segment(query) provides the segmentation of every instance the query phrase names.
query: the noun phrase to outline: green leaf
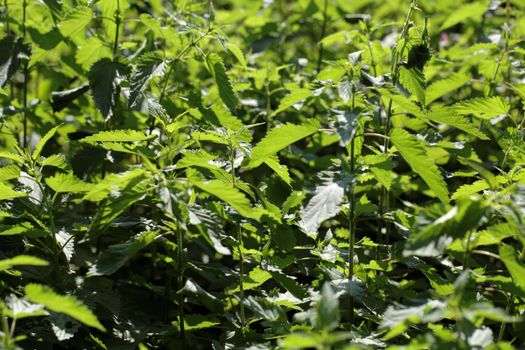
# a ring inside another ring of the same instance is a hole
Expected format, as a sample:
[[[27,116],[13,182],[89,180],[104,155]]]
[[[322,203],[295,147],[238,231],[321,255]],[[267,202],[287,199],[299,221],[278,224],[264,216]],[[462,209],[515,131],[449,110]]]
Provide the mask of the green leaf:
[[[325,282],[322,288],[321,293],[321,297],[316,305],[317,315],[315,325],[318,330],[330,331],[334,330],[337,326],[339,322],[340,317],[339,310],[339,304],[338,299],[330,283]]]
[[[451,197],[452,201],[462,197],[467,197],[471,195],[490,188],[490,186],[487,181],[486,181],[482,179],[482,180],[475,181],[474,183],[470,184],[466,184],[461,186],[455,191]]]
[[[89,82],[96,107],[106,119],[112,116],[117,98],[117,78],[127,75],[127,68],[124,64],[110,60],[109,58],[102,58],[92,66],[89,72]]]
[[[390,137],[392,142],[398,150],[401,155],[409,165],[415,173],[419,175],[425,182],[436,196],[444,203],[448,203],[448,190],[445,182],[438,168],[430,157],[429,158],[425,150],[423,143],[414,136],[402,129],[396,128],[391,133]]]
[[[289,173],[288,169],[286,165],[281,165],[277,156],[275,155],[270,157],[269,157],[263,162],[267,165],[287,184],[290,185],[292,180],[289,174]]]
[[[14,191],[13,189],[2,183],[0,183],[0,200],[5,200],[12,199],[20,197],[27,197],[27,193]]]
[[[144,177],[146,172],[142,169],[134,169],[123,173],[113,174],[109,174],[102,180],[93,185],[89,191],[83,198],[83,200],[93,201],[95,202],[103,200],[109,197],[112,192],[117,190],[121,190],[127,187],[133,181],[141,181]]]
[[[41,138],[32,154],[32,159],[36,161],[39,157],[41,152],[48,141],[54,136],[57,131],[63,124],[59,124],[51,129]]]
[[[153,242],[157,236],[157,232],[148,231],[140,234],[124,243],[119,244],[109,245],[99,257],[94,265],[90,269],[87,276],[96,276],[111,275],[123,266],[141,250],[143,249]]]
[[[248,198],[241,192],[229,184],[219,180],[201,181],[191,178],[190,180],[195,186],[204,191],[209,193],[227,203],[241,215],[250,218],[259,219],[261,213],[253,208]]]
[[[299,88],[299,89],[292,90],[289,94],[282,99],[279,106],[277,110],[276,110],[270,115],[273,116],[287,109],[292,106],[301,102],[313,95],[312,91],[308,89]]]
[[[132,142],[149,141],[157,137],[154,135],[147,135],[143,132],[135,130],[127,129],[121,130],[103,131],[87,137],[80,139],[79,142],[89,143],[104,142]]]
[[[129,107],[133,107],[137,104],[138,99],[147,86],[149,80],[155,77],[164,75],[168,62],[162,59],[162,57],[156,53],[152,52],[148,52],[140,57],[130,79],[130,93],[128,103]]]
[[[29,48],[23,45],[21,39],[16,39],[11,36],[6,36],[0,40],[0,87],[4,88],[9,81],[16,72],[20,65],[21,61],[20,59],[23,54],[29,56],[30,52]]]
[[[425,87],[426,89],[425,77],[423,73],[420,69],[414,67],[409,69],[401,67],[399,76],[400,82],[410,93],[416,97],[417,101],[421,103],[421,105],[425,106]]]
[[[190,315],[184,315],[184,328],[186,331],[190,331],[209,328],[221,325],[218,319],[210,315],[205,316],[205,315],[192,314]],[[179,325],[179,321],[173,322],[173,323],[178,329]]]
[[[53,112],[58,112],[62,110],[68,106],[76,99],[82,95],[89,90],[89,84],[86,83],[78,87],[63,91],[51,92],[51,99],[50,104],[52,108]]]
[[[509,245],[503,244],[499,246],[499,254],[501,259],[512,277],[513,281],[521,290],[525,292],[525,266],[522,262],[517,259],[515,249]]]
[[[320,126],[318,121],[314,120],[300,125],[288,124],[279,125],[268,132],[264,138],[252,149],[251,159],[248,165],[249,168],[255,168],[264,162],[270,157],[289,145],[313,134],[318,131]]]
[[[57,173],[56,175],[45,180],[46,184],[53,189],[56,193],[78,193],[89,192],[93,186],[93,184],[87,183],[81,180],[76,177],[71,173]]]
[[[510,107],[506,101],[502,97],[498,96],[492,97],[484,97],[467,100],[459,102],[453,105],[453,107],[457,113],[464,115],[471,114],[478,118],[487,120],[500,115],[508,113]]]
[[[18,178],[20,175],[21,170],[17,165],[13,164],[8,164],[10,165],[4,165],[4,166],[0,168],[0,181],[2,181],[14,179]]]
[[[375,179],[388,190],[389,190],[394,180],[394,174],[392,170],[393,167],[392,162],[389,156],[382,154],[375,155],[368,155],[364,157],[364,163],[370,166],[370,170]]]
[[[451,13],[442,24],[439,30],[442,31],[451,27],[457,24],[464,22],[468,19],[475,19],[480,22],[480,20],[487,9],[487,4],[486,0],[481,2],[476,2],[463,5],[456,9],[453,9]]]
[[[470,81],[470,76],[464,73],[453,73],[445,78],[435,82],[428,86],[426,90],[426,98],[425,100],[427,105],[438,99],[443,96],[459,88],[465,84]]]
[[[458,114],[453,108],[445,107],[427,112],[426,116],[432,121],[442,124],[446,124],[468,133],[472,135],[477,137],[482,140],[486,140],[490,139],[473,124],[466,118]]]
[[[0,260],[0,271],[8,270],[15,266],[25,265],[34,266],[46,266],[50,264],[46,261],[36,257],[25,255],[19,255],[9,259]]]
[[[18,163],[24,163],[24,158],[21,156],[17,154],[1,151],[0,152],[0,158],[5,158],[10,159]]]
[[[321,175],[321,184],[316,187],[313,198],[311,198],[306,207],[301,210],[301,218],[299,225],[304,232],[311,236],[316,237],[317,235],[317,231],[322,222],[337,215],[341,209],[341,205],[343,201],[345,184],[340,181],[335,181],[333,173],[328,172]]]
[[[241,50],[238,46],[231,43],[228,43],[226,46],[228,50],[232,53],[242,66],[243,68],[247,68],[247,64],[243,54]]]
[[[63,313],[88,326],[96,328],[102,331],[106,331],[104,327],[98,320],[89,308],[79,301],[76,297],[71,295],[65,296],[57,294],[50,288],[46,286],[37,284],[28,284],[25,288],[25,294],[30,301],[44,305],[48,309],[55,312]]]
[[[210,70],[217,85],[219,93],[219,95],[224,103],[232,113],[235,113],[237,104],[237,98],[233,90],[230,80],[228,76],[223,62],[221,57],[214,53],[212,53],[207,56],[207,60]]]
[[[58,25],[60,32],[65,38],[70,38],[84,32],[89,25],[93,17],[93,11],[90,7],[80,6],[68,14],[64,20]]]

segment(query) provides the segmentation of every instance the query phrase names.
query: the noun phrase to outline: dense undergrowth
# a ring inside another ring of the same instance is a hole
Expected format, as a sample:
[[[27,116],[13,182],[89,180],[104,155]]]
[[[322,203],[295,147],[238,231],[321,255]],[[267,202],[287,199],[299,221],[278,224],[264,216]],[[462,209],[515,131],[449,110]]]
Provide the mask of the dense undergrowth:
[[[525,88],[525,5],[524,1],[273,0],[255,1],[3,0],[0,47],[0,330],[1,349],[456,349],[520,349],[525,343],[525,146],[523,139]]]

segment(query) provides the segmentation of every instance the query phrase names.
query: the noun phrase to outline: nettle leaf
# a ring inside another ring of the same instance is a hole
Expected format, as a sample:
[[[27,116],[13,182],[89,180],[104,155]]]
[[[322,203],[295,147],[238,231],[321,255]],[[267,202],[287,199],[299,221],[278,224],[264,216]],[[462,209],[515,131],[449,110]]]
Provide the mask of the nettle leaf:
[[[91,68],[89,72],[89,82],[96,107],[106,119],[112,116],[117,97],[117,80],[123,76],[127,75],[127,66],[119,62],[113,61],[108,58],[103,58],[95,63]]]
[[[453,107],[458,114],[465,115],[471,114],[478,118],[487,120],[495,117],[501,115],[508,114],[510,107],[506,101],[502,97],[498,96],[492,97],[484,97],[467,100],[459,102],[453,105]]]
[[[10,165],[4,165],[4,166],[0,168],[0,181],[2,181],[14,179],[18,178],[20,176],[21,170],[17,165],[13,164],[8,164]]]
[[[299,88],[293,90],[286,96],[282,99],[279,106],[277,110],[276,110],[269,116],[274,116],[279,113],[287,109],[292,106],[293,106],[302,102],[313,95],[313,93],[311,90],[303,88]]]
[[[16,72],[20,65],[21,59],[23,55],[28,56],[30,55],[30,50],[28,46],[22,44],[22,39],[10,36],[6,36],[0,40],[0,87],[4,87],[9,81]]]
[[[289,174],[288,167],[285,165],[281,165],[277,156],[275,155],[267,158],[264,162],[267,165],[283,180],[286,184],[291,185],[292,180]]]
[[[420,69],[414,67],[409,69],[401,66],[399,78],[400,82],[410,93],[416,97],[417,101],[421,103],[421,105],[425,105],[425,87],[426,89],[425,77],[423,73]]]
[[[140,181],[144,179],[145,175],[145,171],[142,169],[134,169],[123,173],[113,174],[109,174],[102,180],[93,185],[90,190],[83,198],[83,200],[87,200],[97,202],[105,199],[109,197],[112,192],[121,190],[129,185],[133,181]]]
[[[458,114],[453,108],[445,107],[444,108],[434,109],[426,113],[427,118],[432,121],[442,124],[446,124],[452,126],[456,128],[479,138],[483,140],[488,140],[489,139],[484,133],[480,131],[478,127],[471,123],[467,118],[463,116]]]
[[[18,192],[14,190],[6,185],[0,182],[0,200],[5,200],[12,199],[20,197],[27,197],[28,195],[27,193],[23,192]]]
[[[340,146],[345,147],[350,143],[352,139],[355,135],[357,131],[360,114],[359,112],[346,110],[342,111],[337,109],[335,115],[336,117],[335,126],[337,133],[340,138]]]
[[[58,112],[62,110],[68,106],[76,99],[81,96],[89,90],[89,84],[87,83],[78,87],[71,89],[63,91],[53,92],[51,94],[51,99],[50,104],[52,108],[53,112]]]
[[[127,129],[121,130],[103,131],[87,137],[80,139],[79,142],[87,143],[108,142],[138,142],[151,140],[157,137],[154,135],[147,135],[143,132],[135,130]]]
[[[525,292],[525,265],[517,259],[515,250],[512,246],[503,244],[499,246],[499,254],[501,259],[512,277],[513,282],[523,291]]]
[[[226,46],[228,50],[232,53],[243,68],[247,68],[247,63],[241,50],[237,45],[230,43],[229,42]]]
[[[339,96],[344,102],[348,102],[349,101],[352,94],[352,84],[349,78],[345,76],[339,82],[337,87]]]
[[[111,245],[107,247],[104,251],[98,258],[95,264],[90,269],[88,273],[89,276],[95,276],[110,275],[112,274],[122,267],[139,252],[150,244],[158,237],[157,232],[152,231],[148,231],[140,234],[124,243]]]
[[[317,231],[322,222],[337,215],[341,209],[341,204],[343,203],[345,183],[334,179],[335,174],[331,172],[326,172],[321,175],[321,184],[315,187],[314,195],[309,201],[306,207],[301,209],[301,218],[299,225],[304,232],[313,237],[317,237]]]
[[[416,174],[420,176],[439,199],[444,203],[448,203],[448,189],[443,177],[435,163],[427,154],[423,142],[403,129],[396,128],[392,130],[390,137],[392,142],[396,147],[401,155]]]
[[[465,84],[470,81],[470,76],[464,73],[453,73],[445,78],[435,82],[428,86],[426,90],[426,96],[425,100],[427,105],[438,99],[443,96],[459,88]]]
[[[47,142],[54,136],[57,131],[63,124],[59,124],[51,129],[41,138],[32,154],[32,158],[33,160],[37,160],[39,158],[40,154],[42,151]]]
[[[104,327],[90,309],[81,302],[74,296],[70,295],[66,296],[57,294],[49,287],[42,285],[32,283],[25,286],[25,293],[28,299],[33,302],[44,305],[48,309],[52,311],[65,314],[88,326],[96,328],[102,331],[106,331]]]
[[[204,181],[200,181],[193,178],[190,178],[191,183],[200,189],[211,194],[216,197],[227,203],[240,214],[248,218],[259,219],[261,215],[261,212],[253,209],[249,199],[241,192],[229,184],[219,180]]]
[[[389,190],[394,180],[394,174],[392,170],[393,166],[392,161],[388,155],[384,154],[378,154],[374,155],[368,155],[364,157],[365,164],[369,165],[372,174],[376,180],[388,190]]]
[[[464,22],[468,19],[475,19],[480,20],[487,9],[487,1],[479,1],[472,3],[463,5],[456,9],[454,9],[450,15],[446,17],[446,19],[440,27],[440,32],[455,25]]]
[[[148,52],[140,57],[130,79],[130,93],[128,103],[129,107],[134,107],[136,104],[140,95],[145,89],[150,79],[164,75],[168,62],[164,60],[159,54],[152,52]]]
[[[337,296],[329,282],[325,282],[322,288],[321,293],[321,297],[318,301],[316,305],[317,316],[315,320],[315,325],[318,330],[322,330],[331,331],[336,328],[339,322],[340,317],[339,310],[339,304]]]
[[[248,165],[249,168],[254,168],[266,161],[266,159],[275,154],[287,146],[313,134],[319,130],[320,126],[319,121],[313,120],[299,125],[289,124],[285,124],[277,126],[268,132],[264,138],[252,149],[251,159]]]
[[[58,25],[61,34],[66,38],[74,37],[78,34],[83,33],[89,25],[93,17],[93,11],[90,7],[81,6],[76,8],[66,16],[64,20],[60,23]]]
[[[9,259],[0,260],[0,271],[4,271],[12,268],[16,266],[46,266],[50,264],[46,261],[36,257],[25,255],[19,255]]]
[[[222,59],[218,54],[212,53],[207,56],[207,60],[210,70],[217,85],[219,93],[219,95],[224,103],[232,113],[235,113],[236,108],[237,104],[237,97],[236,97],[225,67]]]
[[[57,173],[56,175],[45,180],[46,184],[56,192],[59,193],[78,193],[89,192],[93,186],[93,184],[85,182],[79,179],[71,173]]]

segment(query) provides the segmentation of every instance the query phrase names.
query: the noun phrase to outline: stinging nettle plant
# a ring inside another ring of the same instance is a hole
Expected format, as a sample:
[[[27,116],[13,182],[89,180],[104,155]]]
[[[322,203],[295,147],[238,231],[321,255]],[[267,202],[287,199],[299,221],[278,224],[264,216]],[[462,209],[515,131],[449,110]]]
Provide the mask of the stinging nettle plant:
[[[333,0],[251,2],[247,1],[3,0],[1,16],[0,65],[0,348],[5,349],[358,349],[519,349],[524,340],[525,263],[523,118],[525,95],[523,80],[524,6],[518,1],[433,2],[429,0],[352,2]]]

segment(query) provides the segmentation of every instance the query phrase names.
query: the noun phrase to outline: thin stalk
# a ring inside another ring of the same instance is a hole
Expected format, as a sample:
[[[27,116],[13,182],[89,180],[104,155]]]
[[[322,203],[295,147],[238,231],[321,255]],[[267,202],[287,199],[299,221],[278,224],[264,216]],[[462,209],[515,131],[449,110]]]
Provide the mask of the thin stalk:
[[[328,0],[324,0],[323,16],[323,20],[321,30],[321,34],[320,41],[325,37],[327,24],[328,20],[327,12],[328,4]],[[319,49],[317,65],[316,71],[319,72],[321,67],[323,57],[324,53],[324,46],[321,42],[319,45]]]
[[[246,321],[244,301],[244,259],[242,250],[243,248],[242,230],[240,225],[241,224],[237,223],[238,237],[238,243],[239,265],[239,281],[240,317],[242,332],[244,333],[246,325]],[[235,149],[232,143],[230,142],[229,146],[230,150],[231,179],[233,187],[236,187],[236,180],[234,164],[235,160]],[[231,140],[231,135],[229,135],[230,139]]]
[[[122,19],[121,20],[120,7],[120,0],[116,0],[117,6],[114,17],[115,17],[115,26],[116,26],[114,43],[113,50],[113,57],[115,58],[117,55],[118,45],[120,30],[120,26]]]
[[[25,149],[27,145],[27,95],[29,74],[28,67],[28,62],[25,62],[23,72],[24,77],[23,92],[23,134],[22,145]],[[26,34],[26,10],[27,4],[26,0],[23,0],[22,7],[22,21],[21,25],[22,39],[22,43],[24,43]]]
[[[509,294],[507,297],[507,304],[505,309],[505,313],[509,315],[512,311],[513,307],[513,300],[514,298],[512,294]],[[498,335],[498,340],[496,341],[500,342],[503,340],[506,328],[506,322],[502,321],[500,327]]]
[[[240,314],[242,331],[245,331],[246,324],[246,320],[244,302],[244,260],[242,251],[243,247],[242,232],[240,224],[238,224],[238,238],[239,244],[238,248],[239,258],[239,287],[240,309]]]
[[[355,210],[356,203],[355,190],[355,131],[351,140],[350,155],[350,170],[352,178],[349,212],[348,216],[349,224],[349,242],[348,255],[349,277],[349,281],[353,281],[354,271],[355,240],[356,221]],[[349,295],[350,323],[352,326],[354,323],[354,299],[352,295]],[[355,110],[355,96],[356,92],[355,85],[352,83],[352,109]]]
[[[177,230],[178,260],[178,266],[179,272],[178,276],[179,304],[179,321],[181,337],[182,344],[182,348],[186,348],[185,328],[184,323],[185,318],[184,317],[184,298],[181,292],[184,285],[183,264],[183,238],[182,231],[179,227]]]
[[[1,321],[2,325],[3,332],[4,334],[3,343],[6,349],[10,349],[11,347],[11,340],[9,326],[7,318],[4,314],[0,314]]]

